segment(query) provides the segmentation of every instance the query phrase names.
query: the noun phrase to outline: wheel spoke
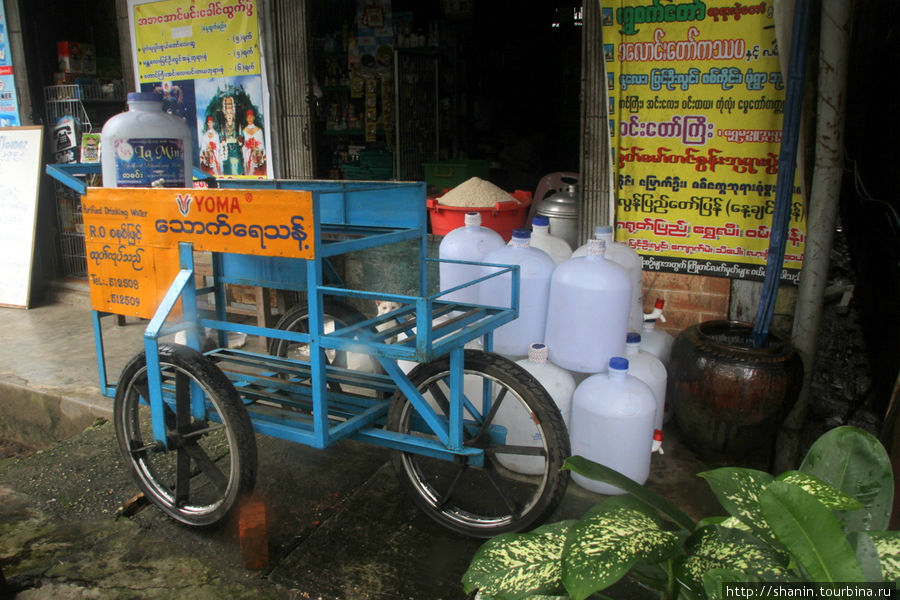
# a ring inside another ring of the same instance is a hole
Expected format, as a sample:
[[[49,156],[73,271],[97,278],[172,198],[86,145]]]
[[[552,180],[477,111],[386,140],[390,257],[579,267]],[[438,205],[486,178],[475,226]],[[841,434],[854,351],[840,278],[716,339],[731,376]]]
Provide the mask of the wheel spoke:
[[[507,393],[507,388],[503,387],[494,400],[487,416],[484,420],[480,429],[470,444],[475,445],[482,443],[485,437],[488,433],[488,429],[497,413]]]
[[[177,506],[183,506],[188,500],[190,492],[190,482],[191,478],[190,457],[189,455],[183,448],[176,450],[176,477],[174,489],[175,502]]]
[[[187,440],[209,434],[219,430],[225,429],[225,425],[221,424],[213,424],[215,425],[205,427],[198,429],[192,431],[181,436],[183,440]]]
[[[146,378],[143,382],[135,384],[134,388],[138,391],[139,397],[143,398],[145,403],[149,405],[150,398],[149,391],[149,387]]]
[[[490,468],[485,468],[483,471],[501,499],[509,510],[511,514],[518,514],[518,508],[513,500],[507,492],[506,487],[495,471]]]
[[[227,479],[217,465],[195,441],[191,440],[183,443],[180,454],[184,453],[192,459],[200,470],[210,481],[221,494],[225,491],[227,484]]]
[[[460,464],[448,489],[444,495],[438,507],[441,510],[445,509],[449,504],[450,499],[451,499],[462,476],[463,472],[467,470],[468,465],[464,463]]]
[[[444,415],[449,415],[450,404],[448,399],[440,385],[439,381],[434,381],[427,387],[427,391],[431,393],[433,398]]]
[[[175,417],[176,415],[175,423],[177,432],[180,434],[188,432],[191,422],[191,382],[185,373],[180,371],[176,374],[175,387]]]
[[[176,374],[175,381],[175,428],[178,433],[186,432],[190,425],[190,411],[191,383],[186,374],[179,370]],[[181,448],[176,450],[176,466],[175,497],[176,505],[182,506],[189,500],[190,492],[191,469],[190,464],[190,455]]]

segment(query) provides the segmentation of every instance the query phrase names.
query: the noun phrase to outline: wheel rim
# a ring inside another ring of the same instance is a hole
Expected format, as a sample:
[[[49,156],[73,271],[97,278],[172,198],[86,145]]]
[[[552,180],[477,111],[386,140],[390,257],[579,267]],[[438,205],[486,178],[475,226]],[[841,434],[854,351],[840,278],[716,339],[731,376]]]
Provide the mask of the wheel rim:
[[[485,450],[484,467],[468,465],[465,459],[459,458],[455,463],[411,453],[400,453],[400,463],[421,504],[451,524],[472,533],[490,535],[498,529],[511,528],[535,508],[544,494],[550,475],[549,451],[543,426],[536,418],[527,420],[533,427],[532,435],[519,431],[513,444],[499,445],[490,442],[485,426],[502,425],[504,407],[514,407],[513,416],[518,412],[534,415],[520,395],[496,378],[481,372],[465,370],[467,398],[473,399],[469,389],[481,388],[480,383],[486,380],[491,382],[490,398],[493,406],[499,400],[499,409],[492,411],[469,406],[464,416],[468,424],[463,445],[479,447]],[[446,372],[438,374],[419,384],[418,388],[430,405],[442,416],[446,415],[446,402],[449,392]],[[408,401],[402,410],[399,422],[401,431],[430,438],[436,437],[429,432],[411,430],[410,425],[416,411]],[[525,437],[533,437],[533,443],[521,443]],[[541,452],[541,456],[526,455],[521,452]],[[521,458],[527,458],[532,464],[522,465]],[[512,417],[508,414],[504,416],[508,424]],[[539,468],[534,461],[541,461]],[[523,450],[526,445],[532,450]]]
[[[323,331],[325,335],[365,320],[366,316],[348,304],[334,300],[326,300],[323,307]],[[300,362],[311,362],[309,344],[274,338],[269,338],[268,350],[270,354]],[[336,367],[380,371],[380,366],[373,360],[357,359],[352,367],[348,352],[328,348],[324,350],[326,364]],[[309,317],[305,305],[291,308],[274,327],[287,331],[302,333],[309,333]],[[340,385],[330,383],[329,388],[340,392]]]
[[[195,386],[204,393],[208,415],[216,420],[196,420],[188,414],[178,417],[168,401],[165,405],[165,421],[169,447],[166,451],[154,442],[150,413],[146,365],[127,382],[120,425],[128,448],[128,456],[141,487],[151,500],[171,516],[181,521],[200,525],[215,522],[231,507],[239,492],[239,462],[235,450],[237,446],[232,427],[220,421],[226,413],[222,408],[221,401],[208,384],[178,365],[161,363],[164,394],[169,401],[180,395],[189,399],[190,388]]]
[[[281,357],[304,362],[310,362],[310,344],[280,340],[275,354]],[[325,355],[328,363],[337,366],[346,366],[346,353],[338,353],[333,347],[325,350]],[[323,329],[326,335],[348,325],[339,319],[326,314],[324,318]],[[308,316],[303,316],[292,324],[287,330],[297,332],[309,332]]]

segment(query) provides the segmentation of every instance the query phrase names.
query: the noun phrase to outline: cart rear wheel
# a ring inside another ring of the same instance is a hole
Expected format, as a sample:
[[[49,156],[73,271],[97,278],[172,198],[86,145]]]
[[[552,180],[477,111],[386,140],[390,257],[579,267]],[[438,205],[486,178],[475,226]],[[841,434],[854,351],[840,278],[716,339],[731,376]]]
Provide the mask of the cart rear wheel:
[[[158,351],[163,384],[164,416],[168,449],[155,441],[152,430],[146,355],[142,352],[130,360],[123,370],[118,383],[114,403],[114,421],[120,451],[144,495],[175,521],[194,526],[207,526],[221,521],[244,493],[254,489],[256,469],[256,444],[251,422],[233,385],[211,360],[188,347],[177,345],[162,345]],[[206,417],[199,420],[191,415],[190,401],[192,392],[204,394]]]
[[[327,298],[324,303],[323,314],[325,333],[329,333],[341,328],[363,321],[366,317],[360,311],[345,303]],[[276,329],[299,333],[309,333],[309,320],[308,307],[304,304],[299,304],[288,309],[275,325]],[[270,337],[267,341],[267,349],[270,355],[305,361],[310,361],[309,345]],[[329,349],[325,352],[329,363],[341,367],[347,367],[347,353]]]
[[[536,526],[551,513],[561,500],[568,483],[568,473],[560,469],[569,452],[569,440],[565,425],[556,405],[538,381],[518,365],[500,356],[474,350],[464,350],[465,392],[469,402],[464,415],[467,424],[463,444],[484,449],[484,465],[476,467],[463,458],[450,461],[399,451],[394,454],[393,463],[401,484],[425,513],[451,530],[474,537],[490,537],[501,533],[526,530]],[[450,361],[445,357],[417,366],[408,376],[439,416],[446,420],[448,412]],[[436,438],[418,416],[418,412],[404,395],[400,394],[391,402],[386,425],[391,430],[432,439]],[[484,406],[481,391],[488,386],[491,409]],[[511,431],[502,442],[495,436],[503,431],[503,425]]]

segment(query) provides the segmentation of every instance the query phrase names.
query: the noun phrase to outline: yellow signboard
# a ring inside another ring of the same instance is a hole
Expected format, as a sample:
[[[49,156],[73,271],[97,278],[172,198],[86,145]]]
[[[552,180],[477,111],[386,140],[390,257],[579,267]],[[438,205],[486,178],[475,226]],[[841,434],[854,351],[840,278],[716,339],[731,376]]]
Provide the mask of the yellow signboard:
[[[261,63],[259,47],[257,6],[255,0],[234,0],[222,2],[195,3],[188,0],[161,0],[134,5],[133,15],[138,76],[141,83],[178,79],[195,79],[203,77],[228,77],[261,73]]]
[[[315,255],[312,192],[295,190],[262,190],[147,188],[89,188],[82,205],[92,306],[99,311],[151,318],[179,270],[178,247],[179,242],[191,242],[195,250],[305,259],[313,259]]]
[[[762,279],[768,257],[785,103],[785,83],[780,66],[771,0],[747,5],[725,0],[604,0],[602,4],[603,32],[616,186],[617,235],[642,255],[645,269],[739,278]],[[796,280],[804,257],[805,209],[798,181],[791,186],[793,197],[782,278]]]

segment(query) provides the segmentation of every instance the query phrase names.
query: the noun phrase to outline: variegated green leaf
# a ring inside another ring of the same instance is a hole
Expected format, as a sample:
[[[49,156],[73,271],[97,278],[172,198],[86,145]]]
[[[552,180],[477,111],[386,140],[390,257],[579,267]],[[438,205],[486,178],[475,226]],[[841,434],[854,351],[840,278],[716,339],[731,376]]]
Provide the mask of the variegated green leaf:
[[[648,514],[645,506],[633,498],[624,496],[610,498],[596,507],[571,528],[563,553],[562,568],[562,579],[566,589],[573,600],[582,600],[596,591],[604,589],[619,580],[637,561],[658,562],[678,553],[680,545],[678,533],[661,530],[658,522]]]
[[[494,600],[526,600],[534,596],[558,594],[563,591],[560,570],[562,553],[568,530],[576,521],[568,520],[543,526],[524,534],[504,534],[489,540],[478,549],[462,579],[465,593],[480,590],[482,597]]]
[[[638,582],[645,587],[663,592],[669,587],[669,568],[668,561],[663,561],[665,562],[652,564],[642,563],[635,563],[629,572],[629,576],[633,578]]]
[[[560,595],[545,595],[541,594],[539,595],[532,595],[526,596],[521,600],[570,600],[569,595],[558,596]],[[485,594],[480,593],[475,596],[475,600],[498,600],[494,597],[485,595]]]
[[[860,501],[865,507],[860,510],[838,513],[837,517],[844,525],[846,531],[872,530],[877,531],[888,529],[893,500],[893,473],[889,457],[881,443],[871,434],[859,428],[848,426],[840,426],[821,435],[811,447],[799,468],[803,472],[813,475],[838,488]]]
[[[668,500],[613,469],[580,456],[571,456],[566,459],[562,468],[579,474],[591,479],[613,485],[629,493],[635,498],[658,512],[686,531],[692,531],[696,528],[694,521]]]
[[[744,522],[739,519],[735,517],[728,517],[720,523],[722,527],[750,532],[752,530]]]
[[[883,580],[887,582],[894,582],[900,585],[900,532],[896,531],[883,531],[873,532],[871,531],[866,533],[873,543],[880,560]]]
[[[727,517],[719,516],[709,517],[700,520],[697,525],[697,529],[707,526],[714,525],[718,525],[726,528],[743,530],[744,531],[750,531],[750,528],[740,520],[735,517],[729,516]]]
[[[814,582],[857,582],[866,580],[854,550],[845,536],[839,522],[829,509],[808,493],[797,486],[783,482],[774,482],[759,494],[761,511],[779,542],[786,548]]]
[[[732,516],[740,520],[765,541],[775,541],[773,536],[759,509],[759,493],[775,479],[768,473],[754,469],[731,467],[724,467],[717,469],[697,474],[706,479],[723,508]]]
[[[881,561],[874,543],[872,539],[866,534],[869,532],[850,532],[847,537],[850,543],[853,548],[865,576],[866,581],[871,582],[879,582],[883,581]]]
[[[704,588],[703,576],[708,571],[714,569],[723,569],[739,571],[747,577],[753,577],[767,581],[778,581],[788,578],[787,556],[761,541],[750,532],[716,526],[708,526],[697,531],[688,541],[687,548],[689,556],[678,565],[677,574],[678,580],[696,594],[701,594]],[[744,581],[750,579],[738,579]]]
[[[788,471],[776,477],[776,481],[783,481],[800,487],[820,501],[828,508],[834,510],[855,510],[863,508],[863,504],[839,489],[812,475],[798,471]]]
[[[727,569],[715,568],[705,572],[702,579],[703,587],[709,600],[723,600],[725,596],[723,589],[723,584],[752,581],[756,581],[756,578],[749,578],[745,573],[732,569]]]

